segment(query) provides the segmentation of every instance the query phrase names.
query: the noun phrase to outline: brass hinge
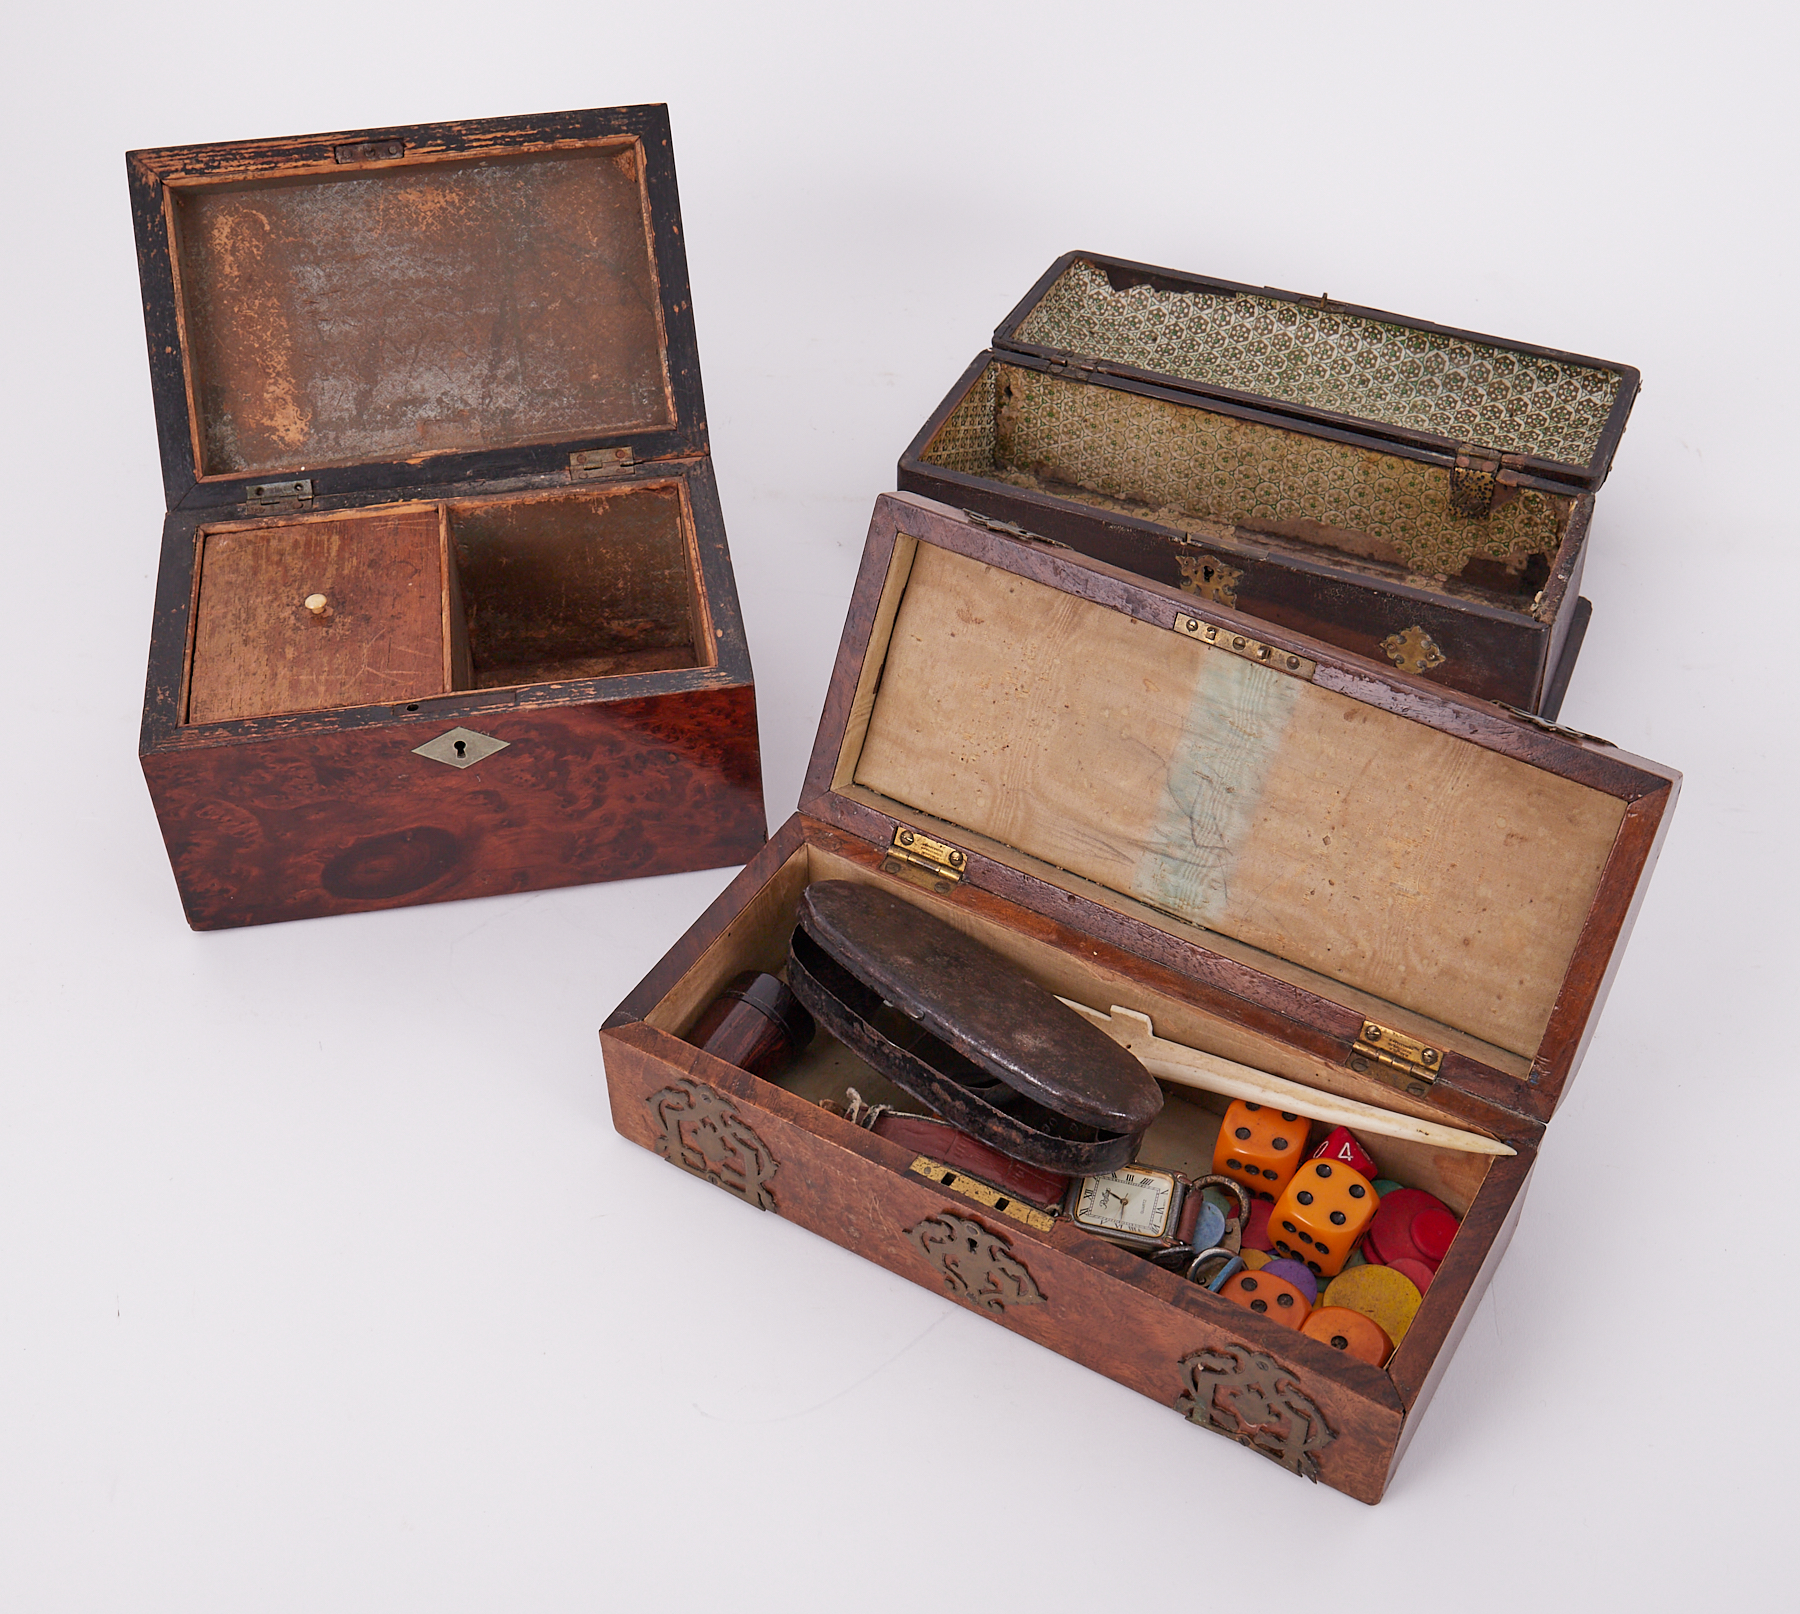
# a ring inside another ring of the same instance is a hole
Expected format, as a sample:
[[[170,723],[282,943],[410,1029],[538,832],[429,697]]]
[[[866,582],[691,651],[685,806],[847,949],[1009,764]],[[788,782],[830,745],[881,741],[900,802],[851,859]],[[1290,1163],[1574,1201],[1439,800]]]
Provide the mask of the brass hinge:
[[[1068,355],[1050,359],[1048,372],[1055,376],[1064,377],[1072,373],[1081,374],[1092,374],[1097,367],[1097,361],[1073,355]]]
[[[1414,1096],[1421,1096],[1428,1092],[1440,1071],[1443,1052],[1374,1021],[1365,1021],[1356,1043],[1346,1063],[1359,1074],[1372,1075],[1391,1086]]]
[[[1458,445],[1455,463],[1450,472],[1450,507],[1453,515],[1472,519],[1486,518],[1490,513],[1497,491],[1502,462],[1500,450],[1464,443]]]
[[[1572,740],[1591,743],[1616,749],[1613,742],[1598,736],[1549,721],[1527,710],[1502,702],[1496,702],[1501,708],[1516,718],[1543,732]]]
[[[897,826],[883,866],[883,872],[897,874],[929,889],[943,891],[960,882],[966,869],[967,859],[966,853],[905,826]]]
[[[572,479],[591,479],[617,475],[635,468],[633,451],[627,447],[590,450],[572,453],[569,458],[569,471]]]
[[[314,497],[312,479],[301,478],[253,484],[246,489],[245,502],[249,504],[268,505],[288,501],[309,501]]]
[[[1262,664],[1291,676],[1310,681],[1316,670],[1316,663],[1309,658],[1264,643],[1184,614],[1177,614],[1174,629],[1183,636]]]

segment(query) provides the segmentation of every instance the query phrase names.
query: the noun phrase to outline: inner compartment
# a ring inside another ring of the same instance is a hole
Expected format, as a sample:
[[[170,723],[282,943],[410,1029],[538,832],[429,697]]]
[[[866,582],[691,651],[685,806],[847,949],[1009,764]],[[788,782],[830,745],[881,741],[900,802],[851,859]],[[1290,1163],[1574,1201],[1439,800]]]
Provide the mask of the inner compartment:
[[[628,136],[591,147],[232,182],[171,186],[169,208],[198,465],[202,476],[240,475],[653,430],[675,424],[640,144]]]
[[[1121,911],[1130,912],[1322,995],[1362,1008],[1369,1018],[1523,1077],[1542,1040],[1625,813],[1621,799],[1193,638],[904,535],[897,543],[832,784],[834,791]]]
[[[1098,1009],[1119,1005],[1149,1014],[1160,1036],[1380,1108],[1467,1127],[1467,1123],[1337,1067],[1324,1065],[1270,1035],[1253,1032],[1223,1017],[1148,989],[1133,978],[1070,955],[1054,945],[810,843],[798,849],[644,1019],[646,1023],[680,1037],[690,1031],[723,986],[742,970],[782,975],[802,893],[814,880],[839,879],[883,885],[992,948],[1044,988]],[[866,1101],[915,1114],[930,1114],[928,1106],[894,1086],[821,1028],[810,1046],[774,1079],[777,1085],[811,1102],[830,1100],[841,1105],[851,1087]],[[1199,1176],[1210,1173],[1213,1143],[1229,1099],[1162,1081],[1167,1103],[1138,1150],[1138,1161]],[[1386,1176],[1434,1194],[1463,1218],[1495,1157],[1357,1133]],[[1330,1129],[1314,1122],[1314,1143]]]
[[[1206,385],[1581,467],[1593,461],[1623,378],[1614,370],[1371,318],[1326,304],[1198,286],[1077,258],[1062,273],[1011,334],[1018,340]]]
[[[714,643],[685,485],[671,480],[389,506],[374,510],[207,526],[200,534],[185,722],[205,722],[411,701],[457,691],[625,676],[713,665]]]
[[[1153,522],[1198,542],[1230,545],[1235,538],[1316,558],[1340,557],[1414,588],[1528,612],[1549,577],[1568,531],[1574,499],[1533,488],[1502,486],[1488,516],[1469,519],[1451,509],[1449,469],[1402,454],[1360,446],[1206,408],[996,361],[987,365],[927,445],[921,459],[934,466]]]

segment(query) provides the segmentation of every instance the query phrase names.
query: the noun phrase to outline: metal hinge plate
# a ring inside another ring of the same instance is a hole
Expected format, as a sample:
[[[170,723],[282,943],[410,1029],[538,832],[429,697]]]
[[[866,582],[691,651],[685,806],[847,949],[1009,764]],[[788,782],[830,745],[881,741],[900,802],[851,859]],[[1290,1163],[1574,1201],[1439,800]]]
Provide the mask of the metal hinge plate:
[[[1057,549],[1069,550],[1070,546],[1061,542],[1030,531],[1013,522],[999,519],[970,509],[964,509],[962,513],[968,521],[987,530]]]
[[[314,497],[312,479],[302,478],[253,484],[245,490],[245,503],[260,505],[292,500],[309,501]]]
[[[941,892],[960,882],[966,869],[967,859],[966,853],[905,826],[898,826],[883,864],[883,872],[897,874],[927,888]]]
[[[1467,443],[1458,445],[1455,463],[1450,472],[1450,508],[1454,515],[1471,519],[1485,518],[1490,514],[1496,495],[1502,463],[1501,451]]]
[[[1270,667],[1287,675],[1310,681],[1316,670],[1316,662],[1306,657],[1278,648],[1184,614],[1178,614],[1173,625],[1176,631],[1183,636]]]
[[[1549,721],[1525,709],[1502,702],[1498,704],[1508,713],[1541,731],[1572,740],[1591,743],[1616,749],[1613,742],[1598,736]]]
[[[404,154],[405,144],[404,139],[389,138],[342,144],[333,147],[334,160],[341,165],[376,161],[398,160]]]
[[[1065,377],[1071,374],[1092,374],[1097,368],[1096,361],[1071,355],[1051,359],[1048,364],[1048,374],[1059,377]]]
[[[590,450],[572,453],[569,458],[569,471],[572,479],[580,480],[614,476],[633,469],[635,463],[633,452],[629,447]]]
[[[1441,1067],[1443,1052],[1374,1021],[1365,1021],[1356,1044],[1346,1062],[1353,1071],[1372,1076],[1410,1095],[1421,1096],[1429,1091]]]

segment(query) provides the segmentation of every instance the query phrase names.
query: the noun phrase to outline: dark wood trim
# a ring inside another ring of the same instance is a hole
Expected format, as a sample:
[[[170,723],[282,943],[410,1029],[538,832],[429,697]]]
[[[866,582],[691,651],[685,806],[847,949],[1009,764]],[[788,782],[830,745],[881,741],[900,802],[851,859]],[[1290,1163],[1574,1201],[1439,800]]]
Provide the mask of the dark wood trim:
[[[1558,720],[1592,616],[1592,603],[1584,597],[1578,597],[1574,608],[1562,626],[1562,639],[1553,649],[1553,662],[1545,681],[1544,691],[1537,708],[1545,721],[1553,723]]]
[[[669,380],[675,408],[675,426],[665,430],[594,436],[398,460],[307,468],[317,497],[405,489],[426,481],[443,486],[485,483],[512,476],[567,472],[570,453],[595,448],[629,446],[639,462],[706,453],[708,444],[705,410],[667,107],[658,104],[127,152],[132,198],[167,506],[209,510],[239,505],[253,485],[288,474],[280,471],[202,478],[195,463],[189,396],[179,331],[178,297],[163,199],[168,186],[377,171],[434,161],[578,149],[624,135],[641,143]],[[404,141],[405,153],[399,160],[338,163],[336,148],[394,139]]]

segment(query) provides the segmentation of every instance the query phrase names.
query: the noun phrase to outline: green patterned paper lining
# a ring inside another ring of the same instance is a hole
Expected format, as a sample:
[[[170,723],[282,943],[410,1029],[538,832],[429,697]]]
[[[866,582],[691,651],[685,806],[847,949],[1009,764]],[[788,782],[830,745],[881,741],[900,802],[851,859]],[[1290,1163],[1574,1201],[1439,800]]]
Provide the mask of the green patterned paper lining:
[[[1527,553],[1553,554],[1560,543],[1566,502],[1527,489],[1482,520],[1460,518],[1449,511],[1447,471],[1402,456],[1369,450],[1183,405],[1005,365],[990,365],[933,439],[923,457],[928,463],[974,475],[1011,480],[1019,471],[1056,484],[1057,494],[1098,505],[1124,500],[1164,526],[1216,523],[1273,530],[1298,522],[1369,535],[1390,545],[1404,567],[1425,577],[1450,577],[1476,557],[1516,563]]]
[[[1142,285],[1115,292],[1103,271],[1078,259],[1052,286],[1015,332],[1018,340],[1192,381],[1436,434],[1450,439],[1584,467],[1592,461],[1620,383],[1619,374],[1252,294],[1162,291]]]

